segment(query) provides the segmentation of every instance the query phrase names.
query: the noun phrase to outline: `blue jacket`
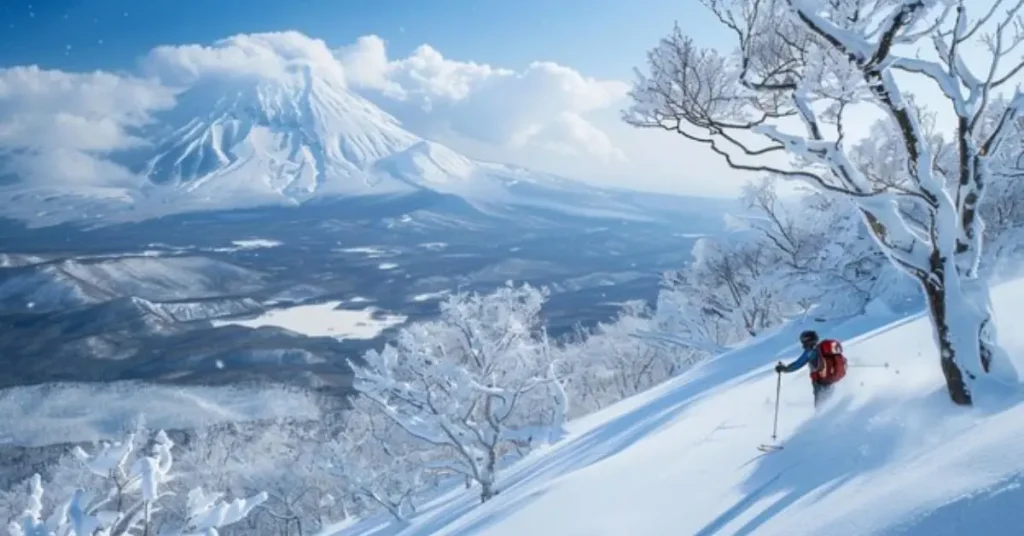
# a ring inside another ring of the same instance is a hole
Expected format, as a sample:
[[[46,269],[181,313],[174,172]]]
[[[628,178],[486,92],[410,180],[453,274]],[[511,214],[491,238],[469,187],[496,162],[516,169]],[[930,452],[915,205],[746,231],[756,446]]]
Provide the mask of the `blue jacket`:
[[[785,366],[785,372],[794,372],[806,365],[810,366],[811,370],[817,370],[819,366],[819,353],[816,345],[816,347],[806,350],[793,362]]]

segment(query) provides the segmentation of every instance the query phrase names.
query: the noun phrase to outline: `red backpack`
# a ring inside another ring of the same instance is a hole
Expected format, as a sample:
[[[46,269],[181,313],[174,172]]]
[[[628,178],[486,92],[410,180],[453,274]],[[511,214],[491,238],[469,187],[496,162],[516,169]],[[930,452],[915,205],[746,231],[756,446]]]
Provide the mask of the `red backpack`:
[[[831,339],[825,339],[818,343],[818,349],[820,362],[817,370],[811,372],[812,380],[826,384],[831,384],[839,381],[845,376],[847,367],[847,359],[842,353],[842,346],[839,341]]]

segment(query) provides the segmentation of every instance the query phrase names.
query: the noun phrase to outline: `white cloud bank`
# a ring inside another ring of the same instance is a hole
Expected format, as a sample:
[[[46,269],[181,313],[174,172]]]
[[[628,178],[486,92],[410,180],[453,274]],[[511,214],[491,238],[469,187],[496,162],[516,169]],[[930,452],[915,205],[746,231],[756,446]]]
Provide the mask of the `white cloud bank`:
[[[595,157],[604,162],[627,159],[604,132],[584,118],[588,113],[614,106],[622,102],[629,88],[623,81],[603,81],[585,77],[573,69],[549,62],[534,62],[521,72],[448,59],[428,45],[419,46],[408,58],[393,60],[388,58],[384,41],[376,36],[366,36],[337,52],[352,88],[379,93],[376,102],[394,113],[416,129],[441,134],[446,131],[494,145],[515,148],[531,148]]]
[[[105,159],[103,155],[111,151],[133,147],[145,142],[131,134],[132,130],[148,122],[150,112],[171,107],[175,103],[173,92],[157,83],[133,77],[100,72],[79,74],[40,69],[34,66],[0,69],[0,164],[3,172],[44,183],[118,183],[132,178],[129,172]]]
[[[638,131],[619,122],[617,111],[626,105],[627,82],[589,78],[571,68],[548,62],[535,62],[520,71],[448,58],[426,44],[404,58],[390,59],[383,39],[365,35],[352,44],[333,50],[323,42],[294,31],[234,36],[210,45],[161,46],[144,55],[134,73],[71,73],[28,67],[0,69],[0,176],[11,173],[26,181],[122,184],[141,180],[106,157],[113,152],[138,147],[146,142],[136,134],[156,113],[173,108],[179,91],[207,82],[252,82],[279,78],[307,66],[365,97],[399,119],[411,131],[477,158],[504,161],[609,184],[704,194],[735,193],[741,179],[721,181],[722,176],[736,176],[703,149],[668,134]]]

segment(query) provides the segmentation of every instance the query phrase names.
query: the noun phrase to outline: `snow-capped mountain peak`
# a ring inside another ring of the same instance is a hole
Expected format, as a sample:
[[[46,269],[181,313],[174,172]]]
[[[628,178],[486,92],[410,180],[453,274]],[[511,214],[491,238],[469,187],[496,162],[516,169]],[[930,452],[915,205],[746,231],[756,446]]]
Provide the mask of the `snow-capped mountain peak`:
[[[157,49],[148,60],[154,77],[177,89],[175,106],[152,117],[153,121],[135,135],[144,142],[110,157],[138,175],[135,180],[123,177],[115,184],[16,184],[0,187],[0,216],[21,220],[33,226],[83,221],[101,225],[122,221],[136,221],[183,213],[275,206],[297,206],[312,200],[374,196],[393,199],[426,191],[461,198],[467,205],[489,216],[512,217],[518,206],[588,217],[650,219],[653,212],[636,196],[505,164],[476,161],[434,141],[427,140],[405,129],[400,121],[350,89],[338,64],[320,57],[330,52],[322,43],[308,51],[309,43],[296,44],[296,35],[276,34],[228,40],[246,53],[225,56],[207,49]]]
[[[320,192],[357,193],[366,188],[365,171],[379,160],[423,141],[402,128],[397,120],[363,98],[348,91],[341,79],[308,63],[290,65],[280,76],[229,80],[204,81],[180,95],[180,105],[165,117],[173,127],[156,142],[156,151],[146,164],[146,176],[156,185],[181,187],[188,191],[241,190],[302,200]]]

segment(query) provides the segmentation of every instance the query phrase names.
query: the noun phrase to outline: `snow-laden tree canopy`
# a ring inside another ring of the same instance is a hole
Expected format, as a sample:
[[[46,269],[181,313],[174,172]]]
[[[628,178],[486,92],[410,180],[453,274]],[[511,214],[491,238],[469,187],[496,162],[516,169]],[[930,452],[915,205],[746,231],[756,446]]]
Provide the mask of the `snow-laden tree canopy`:
[[[854,203],[875,240],[888,259],[918,280],[927,298],[951,399],[958,404],[971,405],[979,381],[991,373],[1012,374],[1012,370],[996,343],[987,288],[979,279],[985,226],[981,214],[992,177],[1004,172],[1006,140],[1024,105],[1024,95],[1019,90],[1000,100],[1005,91],[1012,91],[1024,63],[1020,58],[1022,0],[997,0],[990,6],[959,0],[701,0],[736,39],[735,54],[700,47],[677,27],[648,53],[647,71],[639,72],[624,119],[636,127],[664,129],[706,146],[735,168],[801,182]],[[950,130],[941,129],[907,89],[909,76],[932,85],[942,97],[943,111],[954,118]],[[850,121],[866,110],[881,111],[882,120],[864,141],[848,136]],[[979,47],[987,52],[985,62],[967,61],[968,50]]]
[[[445,468],[480,483],[482,501],[494,496],[496,471],[504,457],[515,450],[515,444],[549,440],[559,435],[566,416],[567,400],[549,352],[550,346],[539,315],[548,293],[528,285],[516,286],[509,284],[488,295],[460,293],[443,302],[439,320],[418,324],[402,330],[395,343],[364,355],[364,365],[354,364],[357,390],[413,437],[449,453]]]

